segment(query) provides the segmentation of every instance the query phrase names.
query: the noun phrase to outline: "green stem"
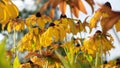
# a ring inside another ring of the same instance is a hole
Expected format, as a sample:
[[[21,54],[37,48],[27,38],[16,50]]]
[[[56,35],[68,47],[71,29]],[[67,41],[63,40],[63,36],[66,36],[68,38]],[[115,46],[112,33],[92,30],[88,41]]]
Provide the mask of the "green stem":
[[[47,60],[45,68],[48,68],[48,62]]]
[[[81,39],[82,37],[82,36],[81,32],[79,32],[80,37]],[[80,31],[80,26],[79,27],[79,31]]]
[[[98,51],[96,54],[95,65],[96,68],[98,65]]]
[[[100,45],[100,52],[101,60],[101,64],[103,64],[103,59],[102,58],[103,52],[102,45],[102,41],[101,40],[103,39],[100,40],[101,44]],[[101,67],[103,68],[103,66]]]
[[[16,57],[16,32],[14,28],[14,37],[13,35],[14,43],[14,51]]]
[[[114,35],[115,33],[116,38],[118,41],[119,43],[120,41],[120,40],[117,34],[116,33],[114,28],[112,28]]]
[[[75,25],[73,21],[72,24],[72,29],[73,27],[72,32],[75,33],[74,31],[75,29],[74,30]],[[69,4],[70,7],[71,19],[73,19],[72,10],[70,5]]]

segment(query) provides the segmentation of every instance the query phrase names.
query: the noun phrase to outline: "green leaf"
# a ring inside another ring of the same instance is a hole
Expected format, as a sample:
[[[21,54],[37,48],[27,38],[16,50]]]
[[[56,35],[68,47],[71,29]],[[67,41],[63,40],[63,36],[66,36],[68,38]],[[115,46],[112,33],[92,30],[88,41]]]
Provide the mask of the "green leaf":
[[[55,52],[55,53],[63,64],[65,68],[70,68],[70,63],[62,56],[56,51]]]
[[[83,64],[80,60],[77,60],[77,68],[89,68],[89,63],[84,62]]]
[[[17,55],[15,59],[14,58],[13,68],[18,68],[20,65],[19,59]]]
[[[89,63],[90,61],[90,64],[93,60],[92,56],[88,55],[85,55],[85,56]]]

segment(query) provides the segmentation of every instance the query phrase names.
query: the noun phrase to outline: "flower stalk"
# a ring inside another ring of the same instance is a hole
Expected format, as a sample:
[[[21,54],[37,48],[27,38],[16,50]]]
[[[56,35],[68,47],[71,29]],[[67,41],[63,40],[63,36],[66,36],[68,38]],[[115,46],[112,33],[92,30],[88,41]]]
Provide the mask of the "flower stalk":
[[[14,37],[13,35],[14,43],[13,41],[14,45],[14,52],[16,57],[16,32],[14,27]]]

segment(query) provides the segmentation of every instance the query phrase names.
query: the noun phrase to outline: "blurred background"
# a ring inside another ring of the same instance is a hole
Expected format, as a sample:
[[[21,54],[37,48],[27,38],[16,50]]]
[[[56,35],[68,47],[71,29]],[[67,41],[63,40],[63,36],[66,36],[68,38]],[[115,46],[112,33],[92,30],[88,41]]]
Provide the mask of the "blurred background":
[[[20,12],[20,16],[19,17],[24,19],[31,15],[36,13],[36,12],[40,10],[41,6],[48,0],[12,0],[13,2],[18,8]],[[114,44],[115,48],[110,51],[110,54],[107,54],[107,58],[105,59],[110,60],[120,57],[120,32],[116,32],[114,26],[112,29],[108,31],[113,37],[114,39]],[[117,11],[120,12],[120,0],[93,0],[96,2],[94,6],[95,10],[95,11],[99,8],[98,4],[103,4],[108,1],[109,2],[111,3],[112,9],[113,11]],[[12,48],[13,46],[13,41],[10,40],[13,40],[13,32],[9,33],[6,31],[1,31],[1,27],[0,29],[0,39],[1,41],[4,37],[4,35],[8,35],[7,43],[7,47],[6,47],[8,50]],[[92,15],[91,7],[83,0],[82,0],[85,6],[88,13],[87,15],[86,15],[81,12],[79,14],[79,18],[76,18],[73,14],[73,18],[78,19],[80,19],[82,22],[88,15],[89,17],[90,18],[86,21],[89,21],[93,14]],[[18,42],[24,35],[27,31],[28,30],[23,30],[25,31],[19,32],[17,33],[16,38],[17,38],[16,41]],[[55,11],[55,19],[58,19],[60,17],[61,13],[59,10],[59,5],[58,5]],[[90,36],[94,34],[96,30],[101,30],[101,27],[100,26],[94,29],[93,30],[91,34],[87,33],[89,34],[86,34],[86,37]],[[71,15],[69,6],[67,4],[67,9],[66,14],[68,18],[71,18]],[[52,7],[48,7],[47,9],[48,10],[44,12],[46,13],[44,14],[49,15],[50,9]],[[26,54],[25,52],[24,54]]]

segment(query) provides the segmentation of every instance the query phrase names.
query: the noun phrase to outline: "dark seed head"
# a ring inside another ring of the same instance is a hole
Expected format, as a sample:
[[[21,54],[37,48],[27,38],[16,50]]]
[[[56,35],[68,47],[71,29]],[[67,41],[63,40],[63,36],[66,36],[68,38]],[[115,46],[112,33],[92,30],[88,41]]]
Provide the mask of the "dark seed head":
[[[99,30],[97,30],[96,33],[100,34],[103,33]]]
[[[60,18],[68,18],[66,17],[68,16],[64,15],[61,14]]]
[[[80,24],[79,20],[77,23],[78,24]]]
[[[107,2],[103,5],[109,6],[107,7],[112,8],[110,3],[108,2]]]
[[[15,17],[18,18],[19,18],[19,16]]]
[[[120,59],[116,59],[116,65],[120,65]]]
[[[41,17],[41,16],[40,12],[37,12],[36,15],[36,17]]]
[[[33,62],[31,60],[27,61],[31,64],[33,64]]]
[[[102,34],[103,33],[99,30],[97,30],[95,34],[95,36],[99,37],[100,38]]]
[[[39,53],[39,50],[35,50],[36,53]]]
[[[62,42],[58,42],[59,45],[62,45]]]
[[[55,24],[54,23],[50,23],[49,28],[51,26],[55,26]]]
[[[104,64],[107,64],[109,62],[105,61],[104,60]]]
[[[80,45],[81,44],[77,44],[76,47],[79,47]]]
[[[80,20],[76,23],[79,24],[81,23],[81,20]]]
[[[74,41],[77,39],[73,38]]]

